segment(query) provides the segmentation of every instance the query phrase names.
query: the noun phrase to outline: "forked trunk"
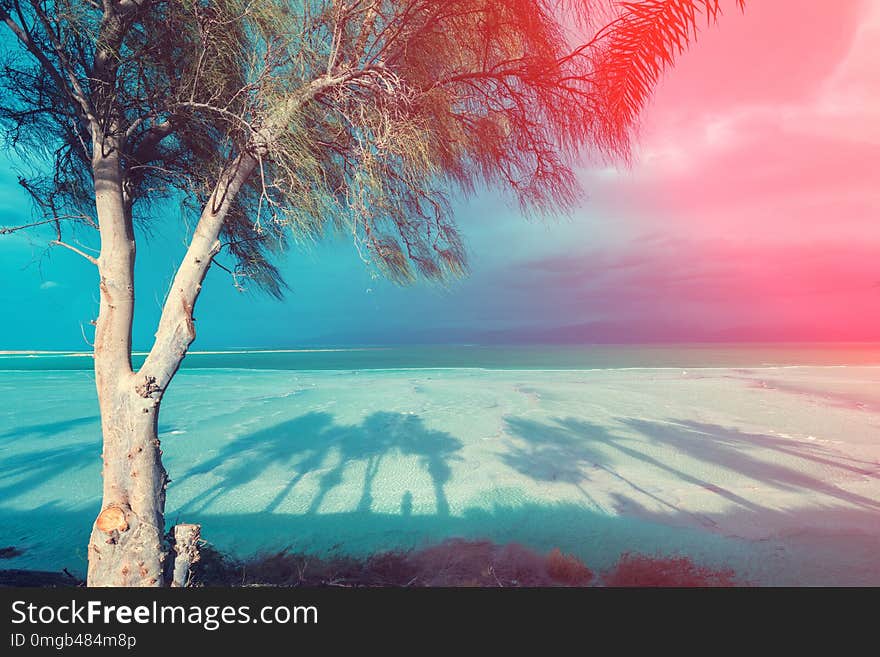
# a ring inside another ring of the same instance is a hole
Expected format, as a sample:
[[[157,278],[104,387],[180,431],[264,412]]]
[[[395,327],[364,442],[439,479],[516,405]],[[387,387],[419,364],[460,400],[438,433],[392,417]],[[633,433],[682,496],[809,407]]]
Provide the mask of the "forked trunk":
[[[134,276],[135,244],[130,207],[124,196],[119,143],[111,139],[95,137],[93,164],[96,203],[102,246],[98,262],[100,274],[100,310],[95,332],[95,373],[101,413],[104,448],[104,481],[102,509],[94,524],[89,545],[88,586],[165,586],[164,504],[167,476],[162,464],[156,425],[161,399],[195,337],[193,310],[210,264],[221,247],[219,239],[222,227],[236,194],[258,164],[250,151],[235,158],[221,175],[203,211],[164,304],[154,345],[139,372],[133,372],[131,364],[131,338],[134,308]],[[197,559],[198,528],[180,533],[188,537],[185,545],[177,545],[176,584],[186,583],[188,565]]]

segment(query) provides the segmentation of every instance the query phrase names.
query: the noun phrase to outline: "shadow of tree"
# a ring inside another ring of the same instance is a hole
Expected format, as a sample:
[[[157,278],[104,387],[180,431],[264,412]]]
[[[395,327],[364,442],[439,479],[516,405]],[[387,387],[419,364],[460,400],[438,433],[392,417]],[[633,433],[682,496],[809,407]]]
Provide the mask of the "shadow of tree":
[[[627,445],[623,439],[609,432],[607,427],[573,418],[543,422],[522,418],[509,418],[505,421],[508,434],[520,444],[511,444],[508,452],[501,456],[503,462],[525,476],[541,481],[561,481],[575,485],[594,505],[598,506],[582,484],[589,479],[585,468],[595,468],[603,471],[633,490],[650,498],[671,511],[690,515],[703,525],[715,525],[703,516],[682,510],[677,504],[648,489],[650,481],[639,482],[615,469],[609,454],[614,451],[662,469],[689,483],[708,489],[748,508],[757,508],[746,500],[727,490],[709,483],[665,464]]]
[[[869,398],[865,398],[851,392],[845,393],[836,392],[829,390],[820,390],[776,379],[769,379],[755,376],[750,371],[744,375],[726,377],[728,378],[746,383],[750,388],[779,391],[788,394],[808,399],[811,403],[825,405],[829,407],[853,411],[879,412],[880,408],[876,402]]]
[[[880,479],[880,463],[851,457],[833,450],[819,443],[800,441],[796,442],[784,436],[742,432],[717,425],[687,420],[669,421],[672,426],[677,426],[689,431],[701,433],[711,436],[713,440],[730,441],[741,444],[744,438],[749,445],[772,450],[785,454],[856,474]]]
[[[801,444],[775,436],[742,432],[737,429],[683,420],[663,422],[628,418],[619,420],[621,424],[638,432],[654,443],[671,447],[678,453],[731,470],[746,478],[785,490],[814,492],[872,511],[880,510],[880,502],[843,489],[808,473],[798,467],[798,461],[816,463],[848,473],[876,477],[876,472],[851,465],[850,459],[818,446]],[[560,480],[582,487],[587,478],[585,467],[598,467],[625,483],[631,488],[678,512],[682,511],[677,505],[646,489],[647,481],[640,483],[624,476],[612,467],[609,456],[616,453],[673,475],[676,479],[705,489],[743,508],[753,511],[763,511],[764,507],[756,502],[647,453],[639,447],[640,441],[616,435],[603,426],[575,418],[557,418],[547,423],[513,417],[506,421],[509,433],[516,442],[502,458],[506,464],[523,474],[539,481]],[[792,465],[753,456],[755,448],[772,450],[786,455]],[[704,525],[708,519],[698,516]]]
[[[187,505],[197,511],[205,510],[212,502],[238,488],[253,482],[271,465],[289,468],[294,472],[285,490],[289,491],[308,472],[319,467],[326,456],[327,450],[322,437],[333,425],[333,416],[326,413],[313,412],[237,438],[223,446],[216,455],[184,473],[181,478],[221,471],[222,479],[192,499]]]
[[[9,439],[28,438],[48,438],[56,436],[72,430],[84,425],[93,424],[97,426],[100,420],[99,416],[86,416],[82,417],[48,423],[43,423],[25,426],[16,427],[0,434],[0,439],[11,438]]]
[[[96,435],[96,440],[88,443],[74,444],[47,449],[22,452],[0,459],[0,472],[2,476],[0,487],[0,500],[6,501],[43,486],[50,479],[68,474],[74,469],[79,469],[98,463],[100,456],[100,444]]]
[[[506,418],[505,423],[508,435],[524,439],[518,444],[510,444],[506,452],[501,455],[501,461],[518,472],[538,481],[567,483],[575,486],[594,507],[601,508],[589,493],[584,484],[590,480],[589,470],[596,468],[608,471],[605,454],[591,441],[585,441],[581,435],[562,426],[546,424],[524,418]]]
[[[624,511],[610,515],[576,502],[510,504],[508,491],[499,494],[499,502],[456,505],[452,514],[447,494],[453,463],[461,458],[462,442],[448,433],[429,429],[420,416],[380,411],[355,424],[341,424],[330,413],[308,413],[228,441],[213,455],[179,477],[212,474],[218,482],[168,511],[203,524],[205,537],[218,537],[218,545],[243,545],[248,551],[287,544],[322,552],[335,549],[363,553],[378,549],[405,548],[453,537],[523,542],[540,550],[558,547],[583,557],[591,565],[601,566],[625,551],[680,553],[743,569],[763,567],[762,583],[835,584],[880,583],[880,566],[863,556],[876,544],[880,504],[811,474],[807,466],[838,469],[842,475],[876,478],[878,464],[858,462],[821,445],[688,420],[652,421],[630,418],[619,419],[621,431],[572,417],[540,421],[515,416],[506,420],[510,443],[496,456],[504,465],[535,481],[570,483],[590,499],[590,485],[603,473],[625,484],[611,499]],[[26,547],[26,558],[79,559],[100,498],[86,508],[69,508],[57,502],[27,511],[0,505],[0,539]],[[0,455],[0,501],[37,487],[49,479],[98,461],[99,430],[92,441]],[[709,481],[701,471],[678,463],[675,453],[721,466],[747,478],[790,491],[811,491],[826,496],[825,505],[773,510]],[[414,458],[429,481],[436,503],[435,513],[413,512],[413,493],[404,491],[398,514],[375,511],[384,460],[402,456]],[[690,512],[653,485],[651,469],[662,471],[687,484],[699,486],[733,504],[708,518]],[[217,509],[209,508],[214,500],[242,494],[271,467],[286,473],[282,488],[265,504]],[[326,497],[354,472],[360,477],[355,504],[342,512],[327,512]],[[739,526],[767,528],[768,539],[748,541],[707,530],[714,520]],[[52,435],[97,419],[81,418],[15,430],[16,437]],[[297,485],[310,472],[314,484],[300,514],[285,512],[284,501],[298,492]],[[674,526],[681,519],[698,519],[703,528]],[[45,524],[65,528],[58,536],[46,536]],[[626,470],[619,465],[638,461],[650,468]],[[810,549],[796,554],[789,548],[799,540]],[[664,507],[646,508],[648,497]]]
[[[880,502],[845,490],[796,468],[777,461],[755,458],[752,451],[756,447],[783,453],[797,461],[809,461],[850,473],[874,477],[878,474],[862,468],[856,468],[843,461],[834,453],[819,446],[800,445],[792,441],[769,435],[743,432],[735,428],[686,420],[662,422],[626,418],[622,423],[635,429],[653,441],[667,445],[694,458],[718,464],[753,480],[791,491],[811,491],[870,510],[880,510]],[[821,456],[816,454],[816,449],[825,451]]]
[[[100,431],[99,418],[95,416],[87,416],[60,421],[23,426],[0,433],[0,441],[40,441],[56,437],[85,425],[94,424],[95,431],[91,440],[46,448],[34,448],[28,443],[26,449],[6,455],[4,449],[0,454],[0,501],[6,501],[40,487],[49,479],[69,473],[71,469],[77,469],[96,464],[100,456]]]
[[[285,485],[265,507],[266,512],[275,512],[297,485],[308,473],[320,471],[318,489],[309,503],[308,513],[317,513],[328,493],[341,484],[344,472],[355,463],[364,465],[364,472],[358,511],[369,511],[372,505],[375,480],[384,459],[391,455],[416,457],[431,479],[438,515],[448,515],[450,506],[444,489],[451,476],[450,461],[457,459],[463,443],[446,432],[429,430],[419,416],[388,412],[376,412],[357,425],[336,424],[332,415],[327,413],[310,413],[240,437],[228,443],[213,457],[184,473],[184,477],[221,471],[221,480],[189,501],[187,506],[194,511],[203,511],[215,501],[258,479],[270,466],[289,468],[290,474]]]

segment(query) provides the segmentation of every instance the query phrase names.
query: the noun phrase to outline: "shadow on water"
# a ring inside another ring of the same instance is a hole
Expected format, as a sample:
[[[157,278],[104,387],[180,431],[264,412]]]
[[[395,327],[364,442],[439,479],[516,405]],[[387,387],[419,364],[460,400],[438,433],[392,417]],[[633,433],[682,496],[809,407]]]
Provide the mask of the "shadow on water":
[[[377,411],[356,425],[337,424],[329,413],[310,413],[235,439],[228,443],[213,457],[185,473],[184,477],[215,472],[221,473],[219,481],[189,501],[187,508],[202,512],[222,497],[236,494],[240,488],[255,481],[270,467],[289,469],[288,482],[264,508],[266,512],[275,512],[308,473],[318,472],[318,490],[310,500],[308,513],[317,514],[328,493],[342,484],[345,471],[354,464],[362,464],[364,471],[360,499],[357,505],[358,511],[369,511],[372,506],[376,477],[384,459],[390,456],[415,456],[431,478],[437,513],[441,515],[449,515],[449,503],[444,489],[451,476],[450,461],[457,459],[463,443],[446,432],[429,430],[419,416]],[[408,502],[405,495],[401,507],[412,506],[411,493]]]
[[[0,501],[5,501],[37,489],[52,478],[68,474],[71,470],[95,465],[101,454],[99,417],[88,416],[61,421],[17,427],[0,434],[0,448],[5,448],[15,441],[23,441],[30,449],[16,451],[10,454],[4,449],[0,452]],[[89,440],[60,445],[53,443],[52,447],[40,447],[40,443],[61,436],[66,433],[90,425],[95,425]]]
[[[0,500],[5,501],[32,491],[46,484],[47,480],[60,476],[68,475],[72,470],[95,465],[96,475],[101,471],[97,465],[100,454],[100,444],[96,441],[25,452],[12,455],[0,459]]]
[[[789,461],[799,466],[811,462],[836,469],[840,472],[877,478],[877,472],[854,467],[839,455],[820,446],[795,443],[791,440],[763,434],[751,433],[718,425],[691,421],[659,422],[636,419],[622,421],[656,443],[667,445],[693,458],[722,466],[752,480],[790,491],[807,491],[821,494],[842,502],[873,511],[880,511],[880,502],[845,490],[780,461],[753,457],[755,448],[775,451],[787,455]]]
[[[663,422],[626,418],[618,421],[647,439],[650,444],[669,447],[679,454],[732,471],[745,478],[784,490],[818,493],[848,504],[875,512],[880,511],[880,502],[851,492],[809,474],[799,467],[813,462],[843,473],[877,478],[877,463],[873,469],[853,466],[851,459],[818,445],[798,443],[776,436],[743,432],[737,429],[684,420]],[[742,508],[757,512],[765,509],[759,503],[677,467],[646,452],[644,439],[616,435],[606,427],[576,418],[558,418],[546,423],[522,418],[510,418],[506,421],[508,432],[514,439],[511,449],[501,457],[504,462],[522,474],[539,481],[560,480],[579,485],[588,478],[588,468],[599,468],[670,509],[680,511],[675,503],[648,491],[649,480],[640,484],[624,476],[612,466],[614,462],[637,461],[673,476],[678,480],[707,490]],[[789,464],[755,457],[755,449],[771,450],[786,456]]]
[[[814,463],[852,475],[876,476],[876,464],[858,463],[822,446],[686,420],[659,422],[627,417],[617,421],[621,431],[572,417],[541,421],[518,417],[506,419],[508,440],[496,455],[504,466],[536,482],[558,482],[576,487],[591,503],[590,488],[611,477],[624,485],[610,497],[614,514],[584,504],[529,500],[511,505],[509,492],[483,487],[484,496],[451,514],[447,491],[455,461],[460,459],[464,443],[450,434],[427,427],[420,416],[378,411],[356,424],[339,423],[330,413],[308,413],[226,442],[213,456],[177,476],[181,479],[209,474],[216,481],[189,501],[169,507],[169,524],[175,518],[203,524],[203,535],[222,549],[246,555],[259,550],[285,547],[318,553],[338,552],[361,556],[377,551],[418,547],[452,537],[521,542],[539,551],[558,547],[581,557],[590,567],[604,567],[625,551],[690,555],[700,562],[757,573],[764,584],[880,584],[880,564],[866,566],[865,553],[876,544],[880,504],[805,473],[803,466]],[[25,511],[0,505],[0,541],[26,550],[19,563],[30,567],[83,569],[86,538],[99,500],[68,510],[60,501]],[[97,430],[94,441],[0,456],[0,500],[40,486],[45,481],[93,461],[99,452]],[[772,510],[701,477],[700,467],[685,469],[675,454],[723,467],[747,478],[789,491],[810,491],[828,497],[824,506]],[[375,512],[373,501],[382,484],[380,473],[385,459],[413,457],[429,480],[435,502],[434,513],[414,512],[414,489],[403,491],[398,513]],[[652,470],[723,497],[731,505],[711,518],[740,527],[768,527],[768,539],[757,541],[719,535],[714,521],[682,508],[652,481]],[[286,473],[282,486],[269,501],[252,511],[237,512],[233,503],[216,512],[211,503],[248,494],[248,486],[280,468]],[[324,502],[335,488],[350,485],[352,472],[358,473],[358,496],[348,511],[327,512]],[[84,418],[22,429],[19,437],[52,435],[97,419]],[[302,513],[284,513],[285,502],[307,487],[310,492]],[[817,561],[814,551],[796,552],[815,537],[824,557]],[[795,537],[775,538],[784,527],[803,527]],[[48,538],[42,528],[47,525],[65,528],[57,537]],[[836,533],[821,529],[830,526],[848,528]],[[647,499],[656,501],[653,510],[644,506]],[[310,486],[296,487],[308,475]],[[774,460],[767,449],[786,457]],[[669,457],[656,447],[669,447]],[[625,468],[626,463],[648,466]]]
[[[93,424],[99,427],[100,418],[97,416],[85,416],[61,421],[17,427],[4,432],[0,433],[0,440],[5,439],[34,438],[51,438],[75,429],[82,426]]]

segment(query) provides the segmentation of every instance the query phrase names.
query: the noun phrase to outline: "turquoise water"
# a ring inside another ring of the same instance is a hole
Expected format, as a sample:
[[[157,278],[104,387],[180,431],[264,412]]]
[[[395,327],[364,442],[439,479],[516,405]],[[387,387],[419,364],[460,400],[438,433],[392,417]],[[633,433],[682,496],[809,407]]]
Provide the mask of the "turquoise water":
[[[666,346],[530,347],[434,347],[324,351],[191,354],[164,401],[158,429],[171,482],[167,492],[168,523],[197,522],[214,547],[242,556],[289,547],[306,553],[359,555],[430,545],[450,537],[514,541],[544,552],[557,547],[600,570],[613,564],[622,552],[688,555],[703,565],[733,568],[742,581],[758,584],[880,585],[880,442],[880,348],[876,345],[672,345]],[[9,402],[0,408],[0,547],[14,546],[23,553],[0,561],[0,567],[84,572],[89,529],[101,505],[101,431],[90,355],[30,355],[0,355],[0,395]]]
[[[510,370],[656,368],[743,367],[809,365],[880,365],[880,343],[841,343],[837,344],[722,344],[644,345],[542,346],[444,346],[291,350],[242,350],[219,352],[191,352],[184,362],[183,369],[225,368],[279,370],[345,370],[475,368]],[[93,366],[89,353],[58,352],[54,353],[0,355],[0,370],[89,370]],[[139,365],[145,356],[135,355],[135,366]]]

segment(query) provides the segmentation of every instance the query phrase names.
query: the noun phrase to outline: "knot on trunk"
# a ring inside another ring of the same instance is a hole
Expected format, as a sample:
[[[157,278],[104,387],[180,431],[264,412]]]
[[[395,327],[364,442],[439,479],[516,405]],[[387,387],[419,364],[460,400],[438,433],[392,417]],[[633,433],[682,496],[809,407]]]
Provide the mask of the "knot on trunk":
[[[129,526],[126,516],[126,512],[121,506],[115,505],[109,505],[103,509],[96,520],[96,527],[101,531],[108,534],[115,532],[124,532],[128,530]]]
[[[140,384],[135,387],[135,392],[144,399],[149,398],[157,393],[161,393],[162,389],[156,382],[156,377],[152,376],[146,376],[143,383]]]

